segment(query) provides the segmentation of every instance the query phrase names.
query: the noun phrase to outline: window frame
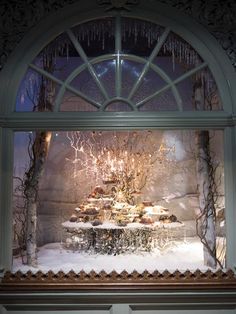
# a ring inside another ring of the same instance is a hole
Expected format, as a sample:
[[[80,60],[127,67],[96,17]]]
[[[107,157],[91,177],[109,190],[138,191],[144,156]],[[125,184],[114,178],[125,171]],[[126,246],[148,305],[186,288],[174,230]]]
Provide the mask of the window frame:
[[[78,23],[87,21],[96,17],[104,17],[110,14],[95,4],[83,2],[79,5],[72,5],[55,14],[53,18],[49,17],[33,29],[29,33],[19,45],[0,75],[2,90],[0,97],[0,142],[1,148],[0,163],[1,167],[0,172],[1,203],[0,214],[0,239],[1,243],[0,254],[0,269],[2,274],[11,269],[12,256],[11,252],[12,220],[11,200],[12,192],[13,136],[14,131],[22,131],[42,129],[47,130],[86,130],[91,129],[110,130],[115,128],[119,130],[126,129],[130,130],[138,128],[143,129],[220,129],[224,130],[225,188],[226,213],[227,267],[234,270],[236,265],[236,233],[234,225],[236,221],[236,169],[235,165],[236,151],[236,120],[235,111],[236,93],[235,74],[229,61],[215,40],[200,26],[196,24],[189,18],[158,4],[143,4],[142,7],[136,6],[129,12],[124,12],[124,16],[136,17],[166,26],[167,24],[194,47],[198,47],[197,51],[201,51],[201,56],[206,59],[219,88],[223,106],[223,111],[215,112],[102,112],[91,112],[87,113],[79,112],[60,112],[50,113],[14,112],[16,95],[21,80],[27,68],[29,63],[48,42],[64,30]],[[232,287],[233,283],[231,274],[226,280],[222,274],[218,276],[219,281],[214,281],[212,273],[207,279],[207,283],[214,287],[221,283],[228,287]],[[197,289],[205,282],[200,274],[199,281],[190,280],[190,284]],[[146,284],[149,290],[159,284],[153,286],[150,278]],[[135,285],[133,278],[131,282],[135,289],[140,289],[140,284]],[[101,287],[104,283],[103,280],[94,286]],[[172,287],[172,283],[167,280],[166,287]],[[112,280],[118,283],[118,279],[116,275]],[[179,279],[176,273],[175,280]],[[79,289],[79,285],[75,286]]]

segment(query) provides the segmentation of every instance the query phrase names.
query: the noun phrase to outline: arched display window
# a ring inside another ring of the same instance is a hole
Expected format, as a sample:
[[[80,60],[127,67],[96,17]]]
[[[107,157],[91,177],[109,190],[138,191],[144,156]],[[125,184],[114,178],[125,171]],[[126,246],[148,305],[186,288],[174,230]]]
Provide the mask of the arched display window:
[[[133,276],[146,270],[152,275],[154,271],[175,270],[211,270],[232,268],[235,256],[232,237],[234,231],[229,219],[234,217],[233,200],[232,156],[232,106],[229,88],[216,57],[204,43],[194,35],[191,41],[191,32],[162,17],[137,10],[131,11],[116,9],[98,14],[86,13],[65,21],[64,29],[52,28],[53,35],[39,37],[38,44],[32,46],[22,60],[22,71],[18,67],[15,76],[18,86],[11,95],[2,97],[9,106],[3,111],[2,146],[9,159],[2,161],[2,172],[8,189],[1,202],[9,212],[2,209],[6,243],[2,251],[4,268],[14,272],[32,270],[62,272],[74,271],[82,275],[84,270],[91,275],[93,271],[110,273],[114,269],[116,276],[123,271]]]

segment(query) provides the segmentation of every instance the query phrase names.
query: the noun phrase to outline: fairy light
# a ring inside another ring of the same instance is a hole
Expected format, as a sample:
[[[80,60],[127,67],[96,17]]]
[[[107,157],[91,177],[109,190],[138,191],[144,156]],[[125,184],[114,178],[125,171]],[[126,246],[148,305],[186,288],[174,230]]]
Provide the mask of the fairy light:
[[[74,165],[73,176],[76,180],[85,177],[94,181],[94,185],[104,182],[116,182],[117,193],[123,190],[124,197],[129,201],[133,198],[132,191],[141,191],[151,176],[151,171],[156,161],[159,161],[159,167],[165,167],[165,161],[168,161],[168,154],[175,149],[174,146],[168,148],[163,141],[156,149],[148,140],[152,133],[149,131],[145,131],[142,136],[137,136],[137,132],[132,132],[122,133],[117,132],[111,137],[107,136],[103,141],[104,132],[83,132],[75,131],[67,133],[67,137],[74,152],[74,158],[69,161]]]

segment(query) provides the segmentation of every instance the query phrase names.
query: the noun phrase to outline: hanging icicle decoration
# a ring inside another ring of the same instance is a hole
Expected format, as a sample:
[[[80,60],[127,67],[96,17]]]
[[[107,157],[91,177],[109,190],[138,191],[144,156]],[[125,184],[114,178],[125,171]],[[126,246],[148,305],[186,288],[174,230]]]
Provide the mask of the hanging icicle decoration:
[[[66,44],[66,53],[67,51],[66,55],[68,61],[69,58],[69,46],[67,42]]]
[[[167,56],[171,56],[173,69],[174,69],[176,60],[177,59],[179,63],[183,63],[188,67],[194,67],[201,63],[201,59],[197,52],[190,45],[177,35],[173,33],[172,32],[163,45],[162,50],[163,54]]]
[[[90,46],[92,41],[96,41],[102,43],[102,50],[106,49],[105,48],[105,40],[115,36],[114,31],[114,19],[108,18],[104,18],[106,19],[91,21],[85,24],[77,25],[73,30],[76,36],[80,42],[85,42],[85,40],[88,47]]]
[[[172,61],[173,73],[175,70],[175,53],[173,48],[172,53]]]
[[[123,18],[122,21],[122,39],[125,43],[127,39],[128,40],[132,40],[132,38],[133,38],[135,45],[141,38],[145,38],[147,42],[147,47],[149,48],[160,39],[160,35],[163,31],[163,27],[160,26],[146,21],[128,18]]]
[[[106,47],[106,41],[115,37],[115,18],[109,18],[111,17],[98,20],[93,20],[84,24],[77,25],[72,29],[79,42],[85,43],[85,41],[88,48],[93,40],[99,48],[99,43],[101,43],[100,48],[104,51]],[[121,21],[122,42],[130,41],[131,40],[136,44],[146,38],[147,47],[150,48],[159,40],[164,28],[151,22],[130,18],[123,17]],[[184,64],[189,67],[196,66],[203,61],[193,48],[179,36],[173,33],[171,33],[163,45],[162,49],[162,53],[167,56],[171,56],[172,60],[173,72],[174,70],[176,61]],[[61,34],[51,43],[44,49],[44,53],[52,54],[56,57],[65,55],[68,61],[70,55],[71,47],[74,47],[69,38],[66,34]]]

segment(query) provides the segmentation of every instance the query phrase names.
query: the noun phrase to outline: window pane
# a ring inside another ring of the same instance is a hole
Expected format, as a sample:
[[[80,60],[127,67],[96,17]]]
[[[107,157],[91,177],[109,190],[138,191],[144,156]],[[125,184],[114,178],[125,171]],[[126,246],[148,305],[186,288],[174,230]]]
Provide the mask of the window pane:
[[[17,95],[16,106],[16,111],[33,111],[37,112],[42,111],[53,111],[54,102],[60,87],[59,85],[46,77],[34,71],[29,69],[26,73],[22,81]]]
[[[83,63],[80,56],[76,50],[67,34],[63,33],[57,37],[50,43],[44,48],[42,50],[33,61],[32,63],[36,66],[43,69],[45,68],[45,64],[52,63],[52,67],[50,73],[54,75],[57,79],[65,80],[74,69],[79,66]]]
[[[193,47],[182,38],[176,34],[172,32],[171,31],[169,35],[168,36],[156,58],[157,65],[163,59],[168,60],[168,64],[171,60],[172,66],[172,72],[170,66],[168,66],[168,71],[172,77],[173,74],[174,75],[176,66],[177,67],[182,67],[182,70],[190,69],[194,68],[203,62],[202,58],[201,57]]]
[[[107,61],[101,62],[97,64],[94,65],[94,68],[99,79],[103,85],[106,89],[109,96],[110,97],[112,98],[116,96],[116,92],[115,85],[116,84],[115,77],[115,60],[109,60]]]
[[[136,55],[144,57],[149,57],[164,31],[164,27],[147,21],[137,19],[129,18],[122,18],[122,52],[125,53]]]
[[[145,98],[159,90],[167,84],[161,77],[161,76],[154,71],[153,70],[149,70],[144,76],[143,79],[134,95],[133,94],[132,101],[134,101],[136,103],[145,99]],[[133,87],[132,85],[131,88]]]
[[[224,188],[223,132],[215,130],[169,130],[163,131],[138,130],[134,131],[82,131],[58,132],[44,131],[15,133],[13,209],[13,228],[14,232],[13,245],[13,270],[59,270],[68,271],[72,269],[76,271],[104,270],[108,272],[114,269],[118,271],[126,270],[149,271],[169,269],[175,270],[218,268],[225,265],[225,256],[226,242],[225,235]],[[217,253],[213,260],[206,248],[208,243]],[[35,268],[26,264],[33,263]]]
[[[104,96],[101,89],[98,85],[95,78],[92,76],[90,72],[87,69],[83,71],[77,76],[76,76],[70,84],[70,86],[74,87],[76,89],[81,92],[85,95],[92,100],[96,101],[100,103],[103,101],[104,101]]]
[[[142,72],[144,65],[140,63],[128,60],[122,60],[122,96],[124,97],[128,97],[130,93],[132,88],[140,76]]]
[[[150,100],[141,106],[140,106],[139,110],[142,111],[178,111],[178,107],[176,101],[176,100],[173,95],[172,91],[169,90],[164,92],[159,95],[154,97]]]
[[[214,79],[213,78],[211,73],[208,68],[204,68],[206,69],[201,70],[190,76],[186,79],[175,85],[176,86],[181,96],[183,103],[183,109],[186,111],[196,110],[209,111],[222,110],[222,105],[220,96]]]
[[[64,94],[61,104],[60,111],[97,111],[97,108],[89,103],[85,100],[78,96],[68,91],[67,90]]]
[[[98,19],[87,22],[76,26],[72,29],[77,39],[82,47],[88,58],[93,58],[105,54],[113,53],[115,48],[114,25],[114,18],[104,18],[102,19]]]

